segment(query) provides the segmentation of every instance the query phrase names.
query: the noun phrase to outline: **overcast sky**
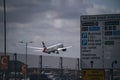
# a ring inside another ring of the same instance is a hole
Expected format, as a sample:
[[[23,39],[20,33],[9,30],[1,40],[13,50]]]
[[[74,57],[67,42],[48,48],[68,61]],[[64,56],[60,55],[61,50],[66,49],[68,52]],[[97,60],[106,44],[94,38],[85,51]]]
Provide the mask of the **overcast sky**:
[[[49,46],[58,43],[63,43],[65,47],[66,46],[72,46],[72,48],[67,50],[68,51],[64,52],[60,51],[60,54],[49,54],[51,56],[59,56],[72,57],[76,58],[80,57],[80,16],[83,15],[92,15],[103,14],[120,13],[120,8],[119,3],[120,5],[120,0],[6,0],[7,12],[7,52],[23,54],[25,53],[25,44],[21,44],[17,42],[22,41],[26,42],[33,41],[35,42],[31,44],[27,44],[30,46],[42,47],[41,43],[43,40],[46,44],[46,46]],[[3,27],[3,0],[0,0],[0,52],[4,52],[4,46],[3,41],[4,43],[3,30],[4,30]],[[44,54],[40,52],[34,52],[34,50],[32,49],[28,49],[28,54],[43,55],[48,55],[48,54]]]

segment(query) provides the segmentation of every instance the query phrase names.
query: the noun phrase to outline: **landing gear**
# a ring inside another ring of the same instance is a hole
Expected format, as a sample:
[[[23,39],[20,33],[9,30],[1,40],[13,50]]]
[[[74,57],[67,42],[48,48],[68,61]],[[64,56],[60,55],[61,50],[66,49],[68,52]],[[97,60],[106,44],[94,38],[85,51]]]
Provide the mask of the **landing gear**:
[[[50,52],[47,53],[50,54]]]
[[[54,53],[55,53],[55,51],[51,51]]]
[[[56,54],[59,54],[59,51],[56,51]]]

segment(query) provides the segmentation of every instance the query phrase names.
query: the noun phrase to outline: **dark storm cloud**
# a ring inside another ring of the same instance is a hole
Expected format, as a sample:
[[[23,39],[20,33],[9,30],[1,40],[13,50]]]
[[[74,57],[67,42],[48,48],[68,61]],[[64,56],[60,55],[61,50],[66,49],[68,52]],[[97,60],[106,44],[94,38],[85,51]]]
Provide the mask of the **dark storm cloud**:
[[[67,54],[63,54],[63,56],[79,57],[80,51],[79,46],[80,48],[79,42],[80,44],[80,16],[84,14],[90,14],[107,13],[112,11],[107,9],[103,7],[108,5],[100,5],[100,6],[91,2],[90,4],[90,0],[6,0],[7,12],[7,51],[10,52],[15,52],[24,53],[23,45],[18,44],[18,41],[22,40],[25,41],[29,41],[31,40],[36,42],[34,46],[42,47],[41,46],[41,41],[45,41],[49,46],[49,42],[51,45],[55,43],[62,42],[68,45],[72,45],[73,47],[71,51],[69,52],[68,50],[69,55]],[[1,14],[0,19],[0,35],[3,36],[3,6],[2,0],[0,0],[0,16]],[[0,36],[1,43],[3,44],[3,40]],[[2,51],[2,48],[0,48],[0,51]],[[0,46],[1,47],[3,47],[4,46]]]
[[[51,4],[50,6],[51,0],[46,0],[48,1],[44,0],[30,0],[32,1],[26,0],[6,0],[7,14],[7,21],[10,22],[18,22],[19,24],[19,22],[23,23],[32,21],[32,16],[34,13],[38,13],[41,14],[46,11],[52,9],[52,8]],[[3,11],[0,12],[1,14],[2,12]]]
[[[7,21],[10,22],[18,22],[23,23],[32,21],[32,18],[34,17],[31,17],[37,13],[42,14],[49,12],[47,11],[53,11],[57,13],[59,15],[55,17],[58,18],[66,18],[71,19],[76,18],[78,19],[77,15],[78,17],[79,15],[84,13],[85,12],[84,10],[84,6],[85,8],[83,1],[81,0],[72,1],[70,0],[62,0],[58,1],[52,0],[30,0],[32,1],[26,0],[6,0],[7,12]],[[1,10],[0,15],[2,12]],[[83,8],[80,8],[81,7]]]
[[[64,52],[60,51],[60,54],[51,54],[48,56],[70,57],[79,58],[80,56],[80,16],[88,14],[88,15],[92,14],[92,15],[109,13],[120,13],[120,11],[119,7],[115,8],[112,3],[111,1],[91,0],[6,0],[7,14],[7,52],[13,53],[24,54],[25,54],[25,44],[20,44],[19,41],[23,41],[26,42],[30,41],[34,41],[34,43],[30,44],[27,45],[31,46],[42,47],[41,41],[45,41],[46,46],[50,46],[55,44],[58,43],[62,43],[66,46],[72,46],[72,48],[67,50],[68,51]],[[4,47],[3,26],[3,0],[0,0],[0,45],[0,52],[2,52],[4,51]],[[36,52],[32,49],[28,49],[28,54],[39,55],[47,55],[49,54],[44,54],[41,52]],[[30,64],[33,64],[30,59]],[[36,63],[37,63],[37,59],[35,58]],[[19,57],[20,59],[22,58],[20,57]],[[109,4],[107,3],[110,2]]]
[[[80,15],[87,13],[85,11],[86,8],[90,6],[90,3],[89,5],[84,2],[86,1],[82,0],[74,0],[76,1],[68,0],[59,0],[61,1],[57,1],[56,0],[57,4],[53,4],[53,6],[56,8],[54,9],[58,14],[57,18],[70,19],[78,19]]]
[[[31,1],[27,0],[6,0],[7,12],[7,21],[10,22],[25,23],[32,22],[32,21],[34,17],[34,15],[39,14],[41,14],[41,19],[45,19],[45,17],[42,17],[47,15],[43,15],[49,12],[50,11],[52,11],[56,13],[58,15],[53,18],[71,19],[79,19],[79,16],[85,14],[89,14],[89,13],[93,14],[94,13],[95,15],[95,12],[100,13],[107,13],[107,11],[111,12],[110,11],[103,8],[100,8],[103,4],[98,8],[98,5],[96,9],[96,7],[92,1],[84,0],[74,0],[76,1],[68,0],[56,0],[58,1],[54,0],[29,0]],[[0,11],[0,15],[4,14],[3,13],[1,9]],[[2,0],[1,1],[0,6],[3,6],[3,4]],[[2,17],[0,17],[0,20],[2,20]],[[96,5],[98,4],[96,0],[95,2],[97,3]],[[98,1],[98,2],[102,3],[99,1]],[[108,6],[110,6],[109,3]],[[107,2],[106,0],[104,1]],[[105,6],[107,6],[106,4]],[[92,3],[89,3],[90,2]]]

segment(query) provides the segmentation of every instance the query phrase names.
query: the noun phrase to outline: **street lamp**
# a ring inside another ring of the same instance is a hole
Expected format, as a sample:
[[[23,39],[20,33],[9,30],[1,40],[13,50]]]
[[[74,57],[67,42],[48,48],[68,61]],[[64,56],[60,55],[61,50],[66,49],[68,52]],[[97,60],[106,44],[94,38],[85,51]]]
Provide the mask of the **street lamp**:
[[[111,65],[112,66],[111,73],[111,80],[113,80],[113,72],[114,64],[117,64],[117,60],[114,60]]]
[[[25,62],[27,66],[27,47],[29,43],[33,43],[33,41],[26,42],[22,41],[18,42],[24,44],[25,44],[25,55],[26,53],[25,58],[26,56]],[[25,76],[25,80],[27,77],[26,76],[27,74]]]

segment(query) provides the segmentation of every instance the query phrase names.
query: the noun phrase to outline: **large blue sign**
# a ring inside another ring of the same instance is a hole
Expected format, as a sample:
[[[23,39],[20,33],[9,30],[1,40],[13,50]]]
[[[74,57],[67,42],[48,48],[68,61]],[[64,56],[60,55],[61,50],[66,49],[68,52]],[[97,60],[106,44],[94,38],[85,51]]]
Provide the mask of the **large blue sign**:
[[[118,36],[116,35],[120,35],[120,31],[113,31],[112,34]]]
[[[88,29],[88,31],[100,31],[100,27],[98,26],[89,26]]]
[[[87,40],[82,40],[82,46],[86,46],[87,44]]]
[[[82,33],[82,38],[87,38],[87,33]]]

